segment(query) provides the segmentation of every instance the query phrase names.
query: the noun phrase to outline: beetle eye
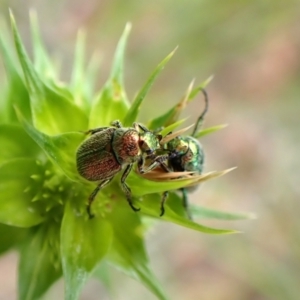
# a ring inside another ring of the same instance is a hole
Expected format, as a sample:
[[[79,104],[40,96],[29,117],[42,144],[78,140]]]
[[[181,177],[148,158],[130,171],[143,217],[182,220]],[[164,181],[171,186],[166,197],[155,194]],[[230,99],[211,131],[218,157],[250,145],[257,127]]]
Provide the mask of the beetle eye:
[[[142,140],[140,140],[139,145],[139,146],[143,152],[147,153],[148,155],[148,151],[152,151],[153,150],[149,149],[149,146],[146,141]]]
[[[146,150],[146,154],[149,155],[150,155],[154,152],[150,149],[148,150]]]

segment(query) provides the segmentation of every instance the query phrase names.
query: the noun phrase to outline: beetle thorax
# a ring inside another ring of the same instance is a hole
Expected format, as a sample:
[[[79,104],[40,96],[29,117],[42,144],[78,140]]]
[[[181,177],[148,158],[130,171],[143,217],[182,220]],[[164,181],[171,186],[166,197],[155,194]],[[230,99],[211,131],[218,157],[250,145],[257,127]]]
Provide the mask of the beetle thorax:
[[[115,155],[117,159],[120,164],[132,163],[138,160],[141,154],[141,152],[139,146],[139,132],[134,129],[122,128],[116,130],[112,141],[112,148]]]

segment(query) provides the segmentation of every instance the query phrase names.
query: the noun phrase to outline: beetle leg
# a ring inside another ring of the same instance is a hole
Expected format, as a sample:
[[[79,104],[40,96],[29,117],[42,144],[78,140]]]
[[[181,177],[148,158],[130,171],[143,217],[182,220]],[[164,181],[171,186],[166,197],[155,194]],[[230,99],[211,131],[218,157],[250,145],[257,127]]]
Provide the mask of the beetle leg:
[[[135,212],[140,210],[140,208],[137,208],[133,206],[132,200],[131,191],[127,184],[126,185],[125,181],[130,172],[132,168],[133,164],[129,164],[126,168],[122,175],[121,180],[121,185],[124,192],[126,196],[126,198],[130,206]]]
[[[142,168],[144,167],[144,163],[145,163],[144,157],[143,157],[138,161],[137,168],[138,166],[138,170],[140,174],[144,174],[150,171],[159,165],[159,163],[155,161],[153,161],[146,169]]]
[[[111,124],[113,126],[118,128],[122,128],[123,127],[120,121],[118,120],[114,120],[116,121],[112,121]]]
[[[163,192],[161,202],[161,211],[160,216],[163,216],[165,212],[165,210],[164,205],[168,197],[169,193],[170,192],[167,191]]]
[[[141,157],[141,158],[137,163],[138,170],[140,174],[143,174],[143,166],[145,162],[145,161],[144,157]]]
[[[164,169],[164,171],[169,173],[174,171],[164,162],[164,161],[168,159],[170,157],[166,155],[160,155],[162,156],[158,156],[153,163],[152,162],[144,172],[145,173],[146,173],[152,170],[159,165]]]
[[[167,173],[173,172],[172,169],[170,169],[168,165],[164,162],[160,162],[160,166],[165,170],[163,171],[169,172]]]
[[[150,130],[148,129],[143,125],[139,123],[135,122],[134,121],[133,126],[137,131],[140,129],[145,132],[150,132]]]
[[[149,166],[145,169],[143,169],[144,160],[142,158],[138,163],[138,170],[140,174],[144,174],[149,172],[154,169],[158,166],[161,165],[165,170],[164,165],[168,170],[167,169],[167,172],[171,172],[172,171],[168,171],[169,170],[167,166],[167,165],[163,162],[169,158],[169,155],[160,155],[156,157]]]
[[[182,196],[183,206],[189,219],[192,220],[191,213],[190,215],[188,204],[188,197],[186,188],[181,188],[182,194]]]
[[[140,174],[144,174],[149,172],[154,169],[161,164],[160,163],[160,162],[155,161],[153,162],[145,169],[143,167],[143,163],[138,163],[138,170]]]
[[[100,190],[102,188],[110,182],[113,178],[112,176],[111,178],[100,182],[95,189],[91,194],[88,199],[87,209],[87,213],[88,213],[90,219],[94,217],[94,216],[91,212],[91,206],[93,202],[94,201],[96,196]]]
[[[164,171],[169,173],[174,172],[174,168],[173,170],[172,167],[168,166],[164,161],[160,161],[160,165],[164,170]],[[168,157],[168,159],[171,159],[177,156],[177,153],[170,153]],[[180,176],[179,178],[181,178]]]

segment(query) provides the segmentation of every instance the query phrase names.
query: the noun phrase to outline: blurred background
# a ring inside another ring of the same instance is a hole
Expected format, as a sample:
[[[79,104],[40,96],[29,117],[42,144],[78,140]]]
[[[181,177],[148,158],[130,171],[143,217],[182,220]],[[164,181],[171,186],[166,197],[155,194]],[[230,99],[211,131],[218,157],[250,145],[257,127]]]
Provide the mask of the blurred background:
[[[52,57],[60,56],[63,60],[62,80],[69,81],[76,37],[79,28],[86,30],[87,58],[96,52],[101,60],[98,87],[101,87],[108,75],[114,49],[126,23],[130,21],[133,27],[128,43],[125,67],[125,81],[129,99],[132,99],[157,64],[179,44],[176,54],[158,79],[147,98],[140,115],[140,121],[145,122],[158,115],[163,106],[164,111],[180,99],[192,79],[196,78],[197,85],[213,74],[214,79],[207,88],[210,98],[210,108],[204,127],[227,123],[227,128],[201,139],[206,155],[206,171],[218,170],[238,166],[236,170],[226,176],[206,183],[189,197],[192,203],[220,210],[254,212],[258,218],[254,220],[229,222],[211,221],[202,223],[215,227],[238,229],[244,233],[227,236],[214,236],[202,234],[171,224],[160,222],[148,233],[147,246],[153,269],[172,300],[182,300],[299,299],[300,289],[300,224],[299,220],[300,202],[300,162],[299,158],[300,136],[300,2],[295,0],[279,1],[243,0],[220,1],[212,0],[191,1],[93,0],[88,1],[70,0],[34,1],[0,0],[0,15],[8,24],[8,6],[13,10],[24,41],[30,52],[29,9],[33,8],[37,11],[43,40]],[[0,258],[0,299],[16,299],[16,277],[17,253],[11,252]],[[113,270],[112,276],[115,280],[113,299],[123,300],[154,299],[153,295],[138,283]],[[99,281],[92,279],[83,291],[81,300],[111,299]],[[189,122],[193,122],[203,109],[200,95],[186,110],[182,116],[190,116]],[[63,284],[60,280],[49,292],[44,299],[62,299]],[[3,65],[0,65],[0,79],[4,80]]]

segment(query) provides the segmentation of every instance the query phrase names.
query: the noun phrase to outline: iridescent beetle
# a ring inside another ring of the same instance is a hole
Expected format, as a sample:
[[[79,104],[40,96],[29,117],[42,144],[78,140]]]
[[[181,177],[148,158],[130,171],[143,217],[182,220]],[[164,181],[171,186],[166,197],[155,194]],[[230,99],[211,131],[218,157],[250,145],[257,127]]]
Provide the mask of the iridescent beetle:
[[[203,93],[205,102],[205,106],[203,111],[196,121],[195,126],[191,135],[189,136],[178,136],[174,138],[165,144],[164,143],[163,150],[167,153],[168,157],[166,160],[164,155],[158,156],[153,161],[149,167],[149,170],[159,165],[167,172],[194,172],[194,174],[199,175],[203,172],[204,158],[204,152],[202,147],[199,141],[195,137],[202,125],[204,117],[208,110],[208,96],[206,91],[202,88],[202,93]],[[187,189],[192,191],[196,187],[189,187],[187,188],[181,188],[183,205],[187,213],[189,218],[191,218],[188,209],[188,202]],[[165,211],[164,204],[168,196],[168,191],[163,193],[161,203],[161,211],[160,216],[163,216]]]
[[[85,133],[92,135],[80,145],[77,151],[76,158],[78,171],[81,176],[90,181],[99,181],[98,185],[88,198],[87,213],[92,219],[91,206],[98,192],[112,180],[115,175],[125,168],[121,180],[121,186],[125,194],[130,207],[135,211],[141,210],[135,207],[132,202],[132,198],[131,191],[125,181],[131,170],[135,162],[137,161],[138,169],[142,174],[149,171],[143,168],[145,159],[154,155],[156,150],[160,149],[160,141],[162,136],[151,131],[139,123],[134,123],[132,128],[124,128],[118,120],[111,123],[112,127],[103,127],[89,130]]]

